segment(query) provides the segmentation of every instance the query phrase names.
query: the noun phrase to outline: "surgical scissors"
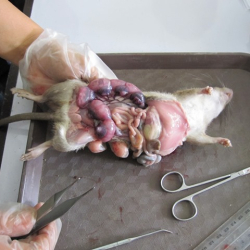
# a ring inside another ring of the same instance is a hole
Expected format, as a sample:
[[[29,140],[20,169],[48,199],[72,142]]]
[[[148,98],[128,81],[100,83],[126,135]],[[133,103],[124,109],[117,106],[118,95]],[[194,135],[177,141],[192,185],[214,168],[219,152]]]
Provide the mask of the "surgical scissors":
[[[27,234],[22,236],[14,237],[13,236],[12,240],[17,239],[21,239],[26,238],[26,237],[35,233],[47,225],[51,222],[57,219],[66,213],[78,200],[87,194],[95,188],[94,186],[82,194],[76,197],[67,200],[62,203],[56,207],[65,192],[79,180],[81,178],[78,178],[78,179],[62,190],[56,193],[49,198],[37,211],[37,216],[35,225],[34,225],[32,230]]]
[[[162,177],[161,182],[161,188],[167,192],[173,193],[181,191],[202,185],[210,183],[221,180],[221,181],[214,184],[210,186],[183,198],[175,202],[173,206],[172,207],[172,213],[174,217],[178,220],[182,221],[186,221],[191,219],[195,217],[197,215],[198,211],[197,207],[193,200],[193,198],[197,195],[213,188],[234,179],[238,177],[250,174],[250,167],[249,167],[240,171],[229,174],[192,185],[186,185],[184,176],[179,172],[175,171],[173,171],[169,172]],[[179,188],[171,189],[173,188],[166,188],[167,177],[174,177],[172,176],[178,177],[179,185],[180,183]]]

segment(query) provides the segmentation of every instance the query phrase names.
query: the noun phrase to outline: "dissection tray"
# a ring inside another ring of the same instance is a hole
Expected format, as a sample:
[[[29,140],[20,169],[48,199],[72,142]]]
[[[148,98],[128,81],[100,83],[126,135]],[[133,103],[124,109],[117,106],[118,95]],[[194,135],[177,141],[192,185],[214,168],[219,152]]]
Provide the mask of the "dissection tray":
[[[249,109],[250,105],[250,58],[248,54],[111,54],[101,56],[119,78],[135,84],[142,90],[151,90],[165,92],[171,92],[184,88],[212,86],[225,86],[234,90],[233,98],[227,109],[209,126],[207,134],[229,138],[233,144],[233,148],[225,148],[219,145],[196,146],[185,143],[170,155],[163,158],[161,162],[148,168],[139,165],[131,156],[126,159],[118,159],[109,149],[102,153],[94,154],[87,149],[76,152],[62,153],[49,148],[42,156],[25,164],[20,191],[20,201],[31,204],[45,200],[53,193],[62,189],[77,178],[82,178],[67,194],[65,198],[79,195],[95,184],[96,189],[77,203],[69,212],[62,217],[63,227],[56,249],[65,250],[91,249],[117,241],[146,233],[161,228],[171,230],[173,234],[161,233],[150,236],[120,247],[119,249],[171,250],[192,249],[210,234],[250,199],[250,176],[241,177],[200,195],[194,199],[200,211],[196,218],[187,222],[180,222],[172,217],[171,208],[175,201],[202,188],[201,187],[179,193],[165,193],[160,186],[161,177],[167,172],[174,170],[181,172],[186,178],[188,184],[194,183],[213,178],[246,168],[250,165],[250,135],[249,131],[250,123]],[[32,122],[30,131],[28,147],[37,145],[45,141],[51,135],[50,128],[46,122]]]

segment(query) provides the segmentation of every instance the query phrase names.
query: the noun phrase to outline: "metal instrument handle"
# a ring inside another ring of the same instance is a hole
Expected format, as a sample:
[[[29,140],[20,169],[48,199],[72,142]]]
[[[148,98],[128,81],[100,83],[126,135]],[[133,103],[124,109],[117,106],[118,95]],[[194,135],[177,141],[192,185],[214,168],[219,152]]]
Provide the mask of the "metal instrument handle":
[[[231,176],[231,174],[230,174],[223,176],[212,179],[198,183],[192,185],[188,185],[186,184],[184,176],[179,172],[175,171],[173,171],[164,175],[161,180],[161,185],[162,189],[166,191],[167,192],[173,193],[178,192],[189,189],[195,187],[210,183],[216,181],[225,179]],[[171,176],[169,175],[177,175],[179,177],[180,183],[180,187],[176,189],[169,189],[164,186],[164,181],[167,176]]]
[[[164,175],[161,181],[161,185],[164,190],[168,192],[176,192],[201,185],[210,183],[216,181],[221,180],[221,181],[201,190],[181,199],[175,202],[172,208],[172,213],[174,217],[178,220],[182,221],[186,221],[191,219],[195,217],[197,215],[198,211],[197,207],[193,200],[194,197],[199,194],[218,186],[229,181],[241,176],[245,175],[250,174],[250,167],[239,171],[226,175],[216,178],[202,182],[192,185],[189,186],[185,184],[184,176],[180,173],[175,171],[167,173],[168,174]],[[171,174],[176,174],[181,177],[179,178],[183,181],[181,187],[175,190],[170,190],[166,189],[163,185],[163,181],[166,176],[170,175]],[[185,202],[187,208],[187,204],[192,211],[189,216],[183,218],[176,213],[178,213],[177,208],[181,204],[183,205]]]
[[[237,173],[233,173],[222,177],[225,179],[208,187],[192,194],[179,200],[173,205],[172,209],[172,213],[175,218],[182,221],[186,221],[191,219],[195,217],[197,215],[198,211],[197,207],[193,201],[193,198],[197,195],[211,189],[229,181],[236,178],[240,176],[237,171]],[[194,210],[194,212],[190,217],[184,218],[179,218],[181,217],[176,214],[176,205],[184,202],[189,203],[189,205],[191,204]]]
[[[65,192],[79,180],[79,177],[78,179],[62,190],[56,193],[49,198],[37,211],[37,216],[36,220],[38,221],[39,220],[46,214],[49,212],[58,204]]]
[[[182,221],[186,221],[190,220],[196,216],[198,212],[198,209],[196,205],[193,201],[193,195],[186,197],[175,202],[172,208],[172,213],[174,217],[178,220]],[[184,215],[183,213],[184,210]]]
[[[119,246],[126,244],[138,239],[151,235],[156,233],[163,232],[172,233],[171,231],[164,229],[159,229],[161,230],[154,231],[149,233],[134,237],[118,241],[107,245],[92,249],[93,250],[104,250],[113,248]]]

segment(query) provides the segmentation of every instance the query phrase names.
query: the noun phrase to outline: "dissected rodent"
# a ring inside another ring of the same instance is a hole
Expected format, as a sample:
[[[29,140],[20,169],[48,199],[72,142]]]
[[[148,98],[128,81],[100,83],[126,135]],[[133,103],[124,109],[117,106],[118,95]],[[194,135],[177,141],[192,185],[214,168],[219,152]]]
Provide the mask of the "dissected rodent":
[[[181,90],[172,94],[155,92],[142,92],[133,84],[120,80],[97,79],[88,84],[78,80],[69,80],[50,87],[43,95],[37,96],[21,89],[12,89],[13,94],[41,103],[45,103],[50,109],[50,113],[38,113],[22,114],[0,120],[0,125],[19,120],[32,119],[50,120],[54,121],[54,135],[52,139],[36,147],[30,149],[20,158],[25,161],[33,159],[39,156],[47,149],[52,146],[57,150],[65,152],[82,149],[86,146],[94,153],[103,152],[106,148],[107,142],[116,156],[124,158],[128,157],[129,151],[133,151],[133,156],[141,164],[148,166],[160,161],[162,156],[170,154],[185,141],[201,144],[219,143],[227,147],[231,146],[231,141],[225,138],[208,136],[205,132],[207,127],[213,119],[217,117],[232,98],[233,90],[226,88],[214,88],[210,87]]]

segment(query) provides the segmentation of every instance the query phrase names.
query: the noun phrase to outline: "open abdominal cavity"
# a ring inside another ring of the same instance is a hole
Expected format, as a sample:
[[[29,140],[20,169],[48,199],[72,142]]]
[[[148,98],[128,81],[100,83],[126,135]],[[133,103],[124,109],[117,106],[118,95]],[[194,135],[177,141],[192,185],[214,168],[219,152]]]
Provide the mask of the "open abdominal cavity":
[[[104,143],[108,142],[114,154],[125,159],[129,154],[129,150],[133,151],[133,156],[140,163],[146,166],[151,165],[160,161],[162,156],[169,154],[182,144],[183,139],[186,135],[188,128],[188,123],[184,113],[179,103],[175,100],[161,101],[149,101],[146,105],[143,93],[133,84],[120,80],[99,79],[91,82],[88,86],[83,86],[78,89],[75,102],[72,102],[69,109],[69,114],[72,124],[71,128],[67,132],[67,139],[69,143],[84,145],[88,146],[92,152],[97,153],[106,149]]]

